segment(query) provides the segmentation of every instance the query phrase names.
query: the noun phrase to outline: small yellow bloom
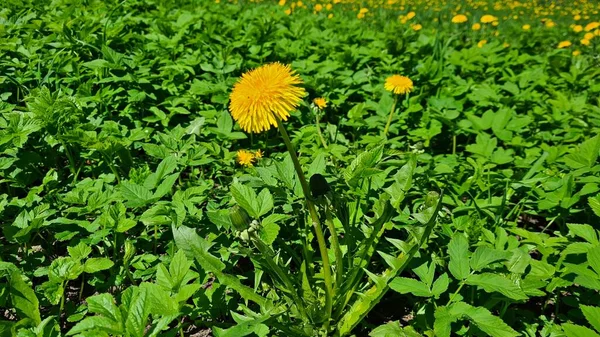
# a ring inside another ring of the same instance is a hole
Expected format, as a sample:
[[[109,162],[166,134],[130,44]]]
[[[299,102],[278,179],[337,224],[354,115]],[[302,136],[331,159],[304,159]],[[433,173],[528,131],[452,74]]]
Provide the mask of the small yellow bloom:
[[[335,14],[332,13],[328,14],[328,19],[331,19],[334,15]]]
[[[510,47],[510,44],[506,42],[504,42],[503,45],[504,48],[506,48]]]
[[[326,7],[327,10],[331,10],[332,6],[332,4],[327,4]]]
[[[316,12],[320,12],[323,8],[324,7],[320,4],[316,4],[314,7],[314,8]]]
[[[360,7],[359,13],[361,13],[365,14],[365,13],[369,12],[368,8],[363,8],[365,7],[361,8]]]
[[[292,10],[288,8],[289,9],[287,9],[283,12],[287,15],[291,15],[292,11]]]
[[[413,87],[413,83],[411,79],[405,76],[399,75],[392,75],[386,79],[384,86],[385,89],[395,94],[406,94],[412,91]]]
[[[584,28],[580,25],[574,25],[573,27],[573,31],[577,33],[582,31],[583,29]]]
[[[570,46],[571,46],[571,42],[569,41],[562,41],[558,44],[557,48],[560,49],[566,48]]]
[[[472,26],[472,30],[475,30],[476,31],[481,29],[481,24],[479,23],[474,23]]]
[[[414,31],[418,31],[422,29],[422,25],[420,24],[412,24],[411,27]]]
[[[584,39],[590,40],[594,38],[594,34],[590,32],[588,34],[587,32],[584,36]]]
[[[229,109],[233,118],[244,131],[256,133],[268,130],[273,126],[277,126],[277,120],[288,120],[291,111],[297,107],[305,94],[305,90],[297,85],[302,83],[301,79],[289,66],[277,62],[264,65],[243,74],[234,86],[230,96],[230,102]]]
[[[303,7],[304,5],[305,4],[301,1],[297,1],[297,7]]]
[[[358,13],[357,16],[358,19],[363,19],[365,16],[365,14],[363,13]]]
[[[580,42],[582,45],[589,46],[590,44],[590,40],[588,39],[583,38],[585,39],[580,40]]]
[[[412,11],[410,12],[406,15],[407,16],[405,17],[409,20],[415,17],[416,16],[415,12]]]
[[[531,26],[528,24],[526,24],[522,26],[522,29],[525,30],[530,30]]]
[[[325,98],[321,97],[313,99],[313,102],[318,108],[322,110],[323,109],[327,106],[327,102]]]
[[[600,27],[600,22],[591,22],[585,26],[584,30],[588,32],[592,30]]]
[[[545,26],[548,28],[552,28],[556,26],[556,23],[554,21],[550,20],[549,20],[545,22]]]
[[[453,17],[451,21],[453,22],[451,23],[463,23],[467,21],[468,21],[468,19],[466,15],[462,14],[458,14]]]
[[[575,15],[574,18],[575,21],[579,21],[581,19],[581,15]]]
[[[578,50],[576,50],[572,52],[573,57],[574,56],[577,56],[581,54],[582,53]]]
[[[286,0],[279,0],[279,6],[284,6],[286,4]]]
[[[254,156],[251,152],[244,150],[238,150],[237,153],[237,159],[239,164],[248,167],[252,167],[253,165]]]
[[[483,15],[480,20],[483,23],[491,23],[498,20],[498,18],[492,15],[486,14],[487,15]]]
[[[480,48],[482,48],[487,42],[487,40],[482,40],[478,42],[477,46]]]
[[[499,25],[499,21],[493,21],[492,24],[492,26],[498,26]]]
[[[257,150],[254,154],[254,158],[259,159],[263,157],[263,153],[262,150],[258,149],[260,150]]]

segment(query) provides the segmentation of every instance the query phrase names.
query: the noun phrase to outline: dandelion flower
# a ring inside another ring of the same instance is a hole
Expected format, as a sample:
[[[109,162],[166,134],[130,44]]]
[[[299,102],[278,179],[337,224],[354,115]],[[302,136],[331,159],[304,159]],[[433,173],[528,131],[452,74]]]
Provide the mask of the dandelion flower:
[[[573,57],[574,56],[577,56],[581,54],[582,53],[578,50],[576,50],[572,52]]]
[[[263,153],[262,150],[258,149],[260,150],[257,150],[254,154],[254,158],[259,159],[263,157]]]
[[[420,24],[412,24],[411,27],[414,31],[418,31],[422,29],[422,25]]]
[[[397,75],[392,75],[386,79],[384,86],[386,90],[391,92],[395,94],[406,94],[412,91],[413,87],[413,83],[411,79],[405,76]]]
[[[558,44],[557,48],[560,49],[561,49],[571,46],[571,42],[569,41],[562,41]]]
[[[522,26],[522,29],[525,30],[530,30],[531,26],[528,24],[526,24]]]
[[[556,23],[554,21],[550,20],[546,22],[545,25],[548,28],[552,28],[556,26]]]
[[[487,15],[483,15],[480,20],[483,23],[491,23],[498,20],[498,18],[492,15],[486,14]]]
[[[580,40],[580,42],[582,45],[589,46],[590,44],[590,40],[588,39],[583,38],[585,39]]]
[[[584,36],[584,39],[590,40],[594,38],[594,34],[590,32],[588,34],[587,32]]]
[[[273,126],[277,126],[277,119],[287,120],[291,111],[297,107],[305,94],[305,90],[297,85],[303,82],[289,66],[276,62],[259,67],[243,74],[233,88],[230,98],[230,104],[229,109],[234,120],[239,123],[241,128],[247,132],[257,133],[268,130]]]
[[[472,26],[472,30],[476,31],[481,29],[481,24],[479,23],[474,23]]]
[[[487,43],[487,40],[484,39],[484,40],[479,41],[477,45],[480,49],[481,48]]]
[[[324,7],[320,4],[316,4],[314,7],[314,8],[316,12],[320,12],[323,8]]]
[[[254,156],[251,152],[244,150],[238,150],[237,153],[237,159],[239,164],[248,167],[252,167],[253,165]]]
[[[279,0],[279,6],[284,6],[286,4],[286,0]]]
[[[459,14],[455,16],[451,19],[452,23],[463,23],[467,21],[468,21],[468,19],[466,15],[462,14]]]
[[[587,24],[584,29],[585,31],[589,31],[588,32],[597,28],[600,27],[600,22],[592,22],[588,24]]]
[[[409,20],[415,17],[416,15],[416,13],[412,11],[410,12],[406,15],[407,20]]]
[[[318,108],[322,110],[323,109],[327,106],[327,102],[325,98],[321,97],[313,99],[313,102]]]
[[[577,25],[573,26],[573,31],[577,33],[581,32],[583,29],[584,28],[580,25]]]

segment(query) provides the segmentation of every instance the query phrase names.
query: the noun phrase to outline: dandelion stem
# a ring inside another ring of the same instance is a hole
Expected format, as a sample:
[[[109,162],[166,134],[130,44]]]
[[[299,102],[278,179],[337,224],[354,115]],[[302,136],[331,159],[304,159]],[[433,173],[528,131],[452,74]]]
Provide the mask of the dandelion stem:
[[[315,231],[323,264],[323,271],[325,286],[325,294],[326,318],[324,322],[324,328],[328,330],[332,309],[332,285],[331,268],[328,255],[327,247],[325,241],[323,232],[315,205],[309,198],[310,192],[307,181],[295,151],[285,128],[280,119],[278,117],[277,120],[278,128],[280,132],[292,159],[293,163],[301,185],[307,206]]]
[[[398,99],[398,95],[394,95],[394,101],[392,105],[388,119],[384,130],[384,136],[387,136],[390,125],[393,118],[394,113],[397,103]]]
[[[324,138],[320,127],[319,112],[316,108],[315,110],[316,120],[316,124],[317,132],[322,144],[325,149],[328,149],[328,146]]]

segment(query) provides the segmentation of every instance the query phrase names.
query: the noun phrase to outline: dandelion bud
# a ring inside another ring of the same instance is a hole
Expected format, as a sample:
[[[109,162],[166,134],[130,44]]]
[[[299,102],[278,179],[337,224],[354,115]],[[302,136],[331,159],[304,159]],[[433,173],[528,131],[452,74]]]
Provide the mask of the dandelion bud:
[[[246,211],[238,205],[234,205],[230,210],[229,214],[231,222],[236,229],[240,231],[246,230],[249,226],[252,221]]]

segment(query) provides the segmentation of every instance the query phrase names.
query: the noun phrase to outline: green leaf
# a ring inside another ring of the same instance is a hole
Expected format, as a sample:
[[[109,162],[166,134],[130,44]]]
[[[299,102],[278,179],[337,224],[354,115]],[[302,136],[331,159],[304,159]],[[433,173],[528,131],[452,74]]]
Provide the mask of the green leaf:
[[[258,202],[258,198],[256,194],[253,189],[247,186],[241,184],[235,181],[230,188],[231,193],[234,199],[238,205],[248,212],[249,215],[253,218],[258,218],[259,216],[260,206]]]
[[[84,243],[80,242],[77,246],[71,247],[67,247],[70,256],[78,260],[81,260],[85,258],[90,254],[92,253],[92,249],[89,247]]]
[[[389,287],[394,290],[402,294],[410,293],[416,296],[425,297],[429,297],[433,296],[433,295],[426,284],[420,281],[414,279],[401,277],[396,277],[389,283]]]
[[[443,273],[432,285],[432,294],[437,298],[442,294],[447,291],[447,290],[449,286],[449,278],[447,273]]]
[[[189,271],[192,264],[192,262],[187,259],[183,250],[178,250],[176,254],[173,257],[169,265],[169,273],[171,278],[172,284],[174,288],[178,288],[182,286],[184,282],[185,278]]]
[[[110,259],[106,258],[91,258],[87,260],[86,261],[84,265],[84,272],[89,273],[93,273],[111,268],[114,264]]]
[[[463,234],[459,233],[455,233],[449,243],[447,248],[450,259],[448,266],[449,270],[456,279],[460,280],[464,279],[468,277],[470,272],[469,263],[469,244],[467,238]]]
[[[594,212],[596,216],[600,217],[600,195],[596,195],[595,197],[589,197],[588,199],[588,203],[593,212]]]
[[[571,233],[582,238],[588,242],[598,246],[599,242],[598,237],[596,230],[591,226],[587,224],[566,224],[570,232]]]
[[[471,285],[479,286],[487,292],[498,292],[514,300],[526,300],[528,298],[524,291],[509,279],[502,275],[490,273],[483,273],[481,274],[471,275],[466,279],[465,283]]]
[[[458,317],[452,314],[449,308],[445,306],[440,306],[435,309],[434,318],[435,318],[434,323],[434,328],[435,336],[442,337],[451,337],[451,324],[457,321]]]
[[[127,308],[127,315],[125,319],[125,329],[129,336],[134,337],[143,337],[151,309],[147,302],[148,292],[145,287],[140,286],[140,287],[134,289],[131,296],[128,300],[128,303],[123,303]]]
[[[121,313],[115,304],[112,295],[106,293],[87,297],[86,301],[88,305],[88,311],[94,313],[101,315],[115,322],[121,323]]]
[[[591,167],[595,165],[600,151],[600,135],[596,135],[596,136],[583,142],[580,146],[569,154],[564,157],[565,163],[574,169],[578,169],[586,167]]]
[[[146,298],[144,302],[145,309],[149,314],[166,316],[167,315],[174,315],[179,313],[178,303],[170,297],[169,293],[163,288],[156,284],[145,282],[140,285],[140,291],[144,291],[146,294]]]
[[[265,188],[259,193],[257,201],[258,206],[257,211],[257,216],[259,217],[266,214],[273,209],[274,205],[273,198],[271,194],[268,189]]]
[[[600,245],[598,245],[588,251],[587,254],[587,259],[589,264],[595,272],[599,275],[600,275]]]
[[[587,320],[590,324],[596,331],[600,332],[600,307],[596,307],[584,305],[580,305],[580,308],[582,311]]]
[[[377,163],[382,159],[384,145],[380,145],[372,149],[363,152],[356,157],[346,169],[344,172],[344,177],[349,186],[353,187],[357,187],[359,181],[379,172],[380,171],[375,169]]]
[[[376,328],[369,333],[369,337],[421,337],[422,335],[415,331],[413,327],[410,326],[402,328],[397,320],[392,322],[389,322]]]
[[[121,182],[120,186],[120,190],[123,197],[126,201],[125,205],[129,207],[139,207],[143,206],[151,200],[153,196],[150,190],[142,186],[129,182]]]
[[[406,164],[402,166],[394,176],[394,181],[391,186],[385,189],[385,192],[389,194],[391,198],[390,202],[394,208],[398,209],[401,203],[404,199],[406,194],[412,185],[412,179],[413,173],[416,167],[416,156],[412,155]]]
[[[451,310],[454,315],[458,315],[465,316],[479,328],[490,336],[495,337],[510,337],[519,336],[519,333],[506,324],[503,320],[498,317],[491,314],[490,311],[483,307],[475,307],[463,302],[460,302],[453,304]]]
[[[166,195],[172,191],[173,186],[179,177],[179,173],[173,173],[175,174],[168,175],[160,184],[156,189],[155,193],[153,194],[152,199],[159,199],[165,195]]]
[[[35,293],[29,285],[25,283],[19,271],[12,271],[10,275],[10,287],[9,292],[13,306],[20,318],[30,318],[36,326],[41,323],[41,318],[39,308],[39,303]]]
[[[507,259],[512,255],[508,252],[490,248],[485,246],[479,246],[471,256],[470,265],[473,270],[478,271],[498,261]]]
[[[600,337],[600,335],[589,328],[573,324],[567,323],[562,325],[562,327],[567,337]]]

